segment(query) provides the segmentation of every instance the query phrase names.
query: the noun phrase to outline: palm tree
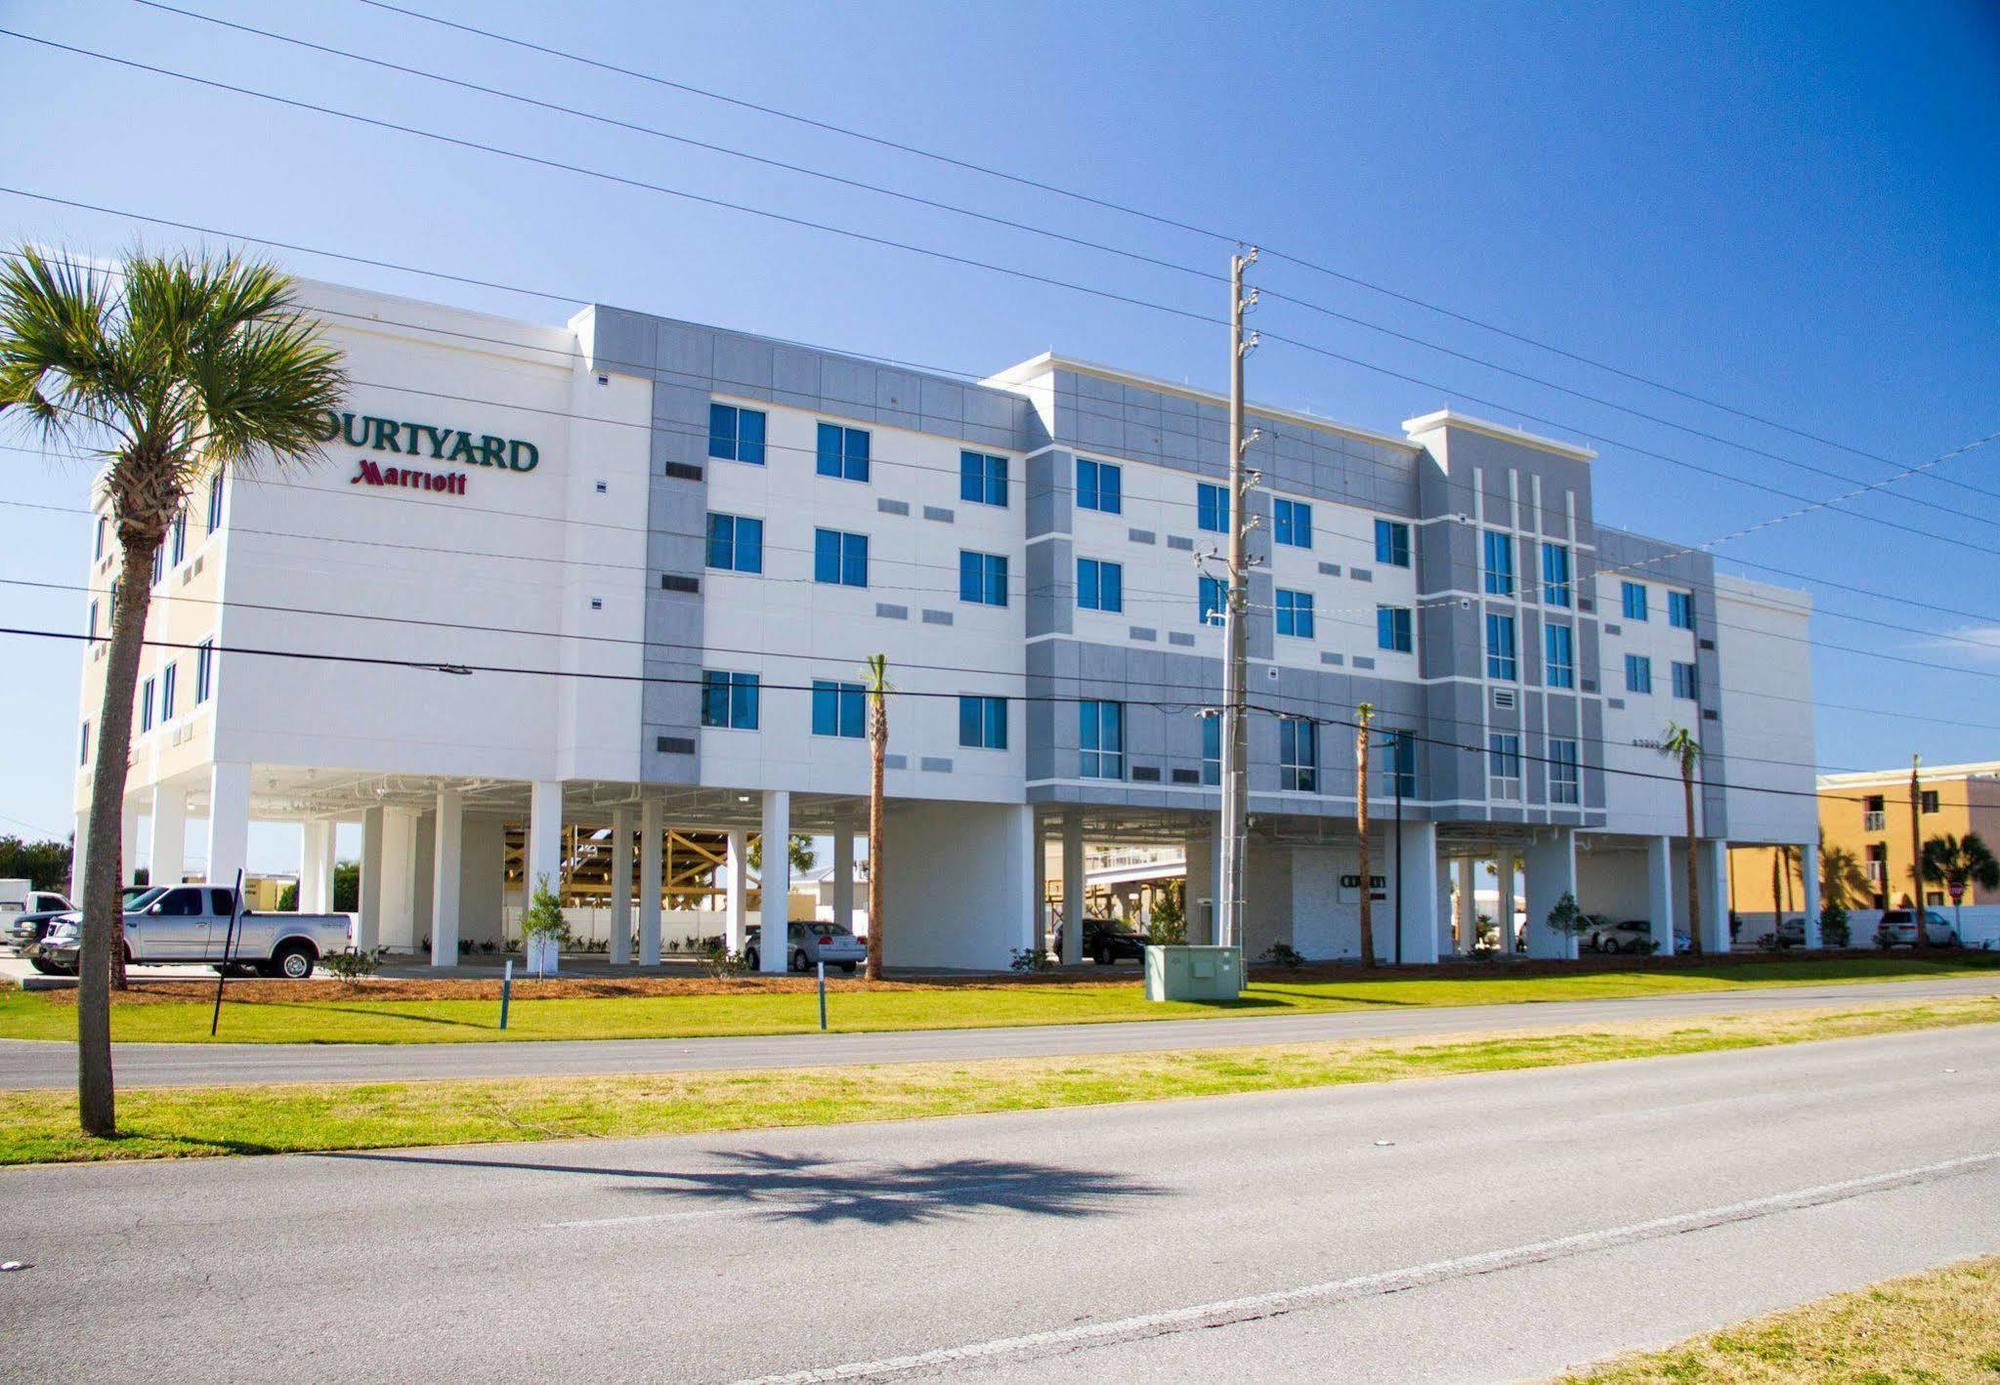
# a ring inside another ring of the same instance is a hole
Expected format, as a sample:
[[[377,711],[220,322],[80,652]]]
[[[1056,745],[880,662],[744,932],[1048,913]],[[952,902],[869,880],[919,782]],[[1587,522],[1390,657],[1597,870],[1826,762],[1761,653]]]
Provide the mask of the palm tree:
[[[1944,885],[1953,892],[1954,932],[1960,933],[1960,901],[1966,886],[1974,886],[1989,892],[2000,888],[2000,862],[1976,832],[1962,838],[1949,834],[1933,837],[1924,843],[1921,861],[1921,879]],[[1919,933],[1923,931],[1922,913],[1917,913]]]
[[[1832,905],[1844,911],[1851,911],[1869,891],[1869,880],[1860,860],[1851,849],[1843,846],[1823,847],[1821,853],[1822,905]]]
[[[113,593],[103,701],[95,728],[92,794],[86,839],[78,1008],[79,1106],[83,1131],[102,1137],[116,1133],[108,1019],[114,959],[121,964],[120,833],[136,682],[150,602],[153,558],[195,484],[212,472],[269,462],[282,466],[317,460],[322,422],[346,392],[341,355],[294,302],[292,280],[268,265],[237,257],[132,255],[119,270],[100,268],[23,246],[0,272],[0,415],[10,412],[44,443],[103,460],[102,485],[121,550],[121,573]]]
[[[1701,909],[1698,884],[1694,771],[1702,752],[1690,729],[1669,721],[1659,752],[1678,761],[1684,789],[1686,875],[1689,906],[1690,954],[1702,956]]]
[[[1370,727],[1374,711],[1372,704],[1364,702],[1357,705],[1356,749],[1357,759],[1356,781],[1358,862],[1360,885],[1359,910],[1359,940],[1363,963],[1369,968],[1376,965],[1373,937],[1370,845],[1369,836],[1369,767]]]
[[[883,979],[883,894],[884,778],[889,731],[886,696],[893,689],[886,675],[886,654],[870,655],[864,666],[870,710],[869,733],[871,756],[869,820],[868,907],[869,927],[865,975],[872,980]]]

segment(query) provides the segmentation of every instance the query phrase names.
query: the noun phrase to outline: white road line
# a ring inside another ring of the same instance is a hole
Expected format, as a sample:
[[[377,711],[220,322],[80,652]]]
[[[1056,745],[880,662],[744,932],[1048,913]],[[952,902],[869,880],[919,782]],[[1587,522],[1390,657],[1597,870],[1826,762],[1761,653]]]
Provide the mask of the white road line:
[[[1110,1344],[1117,1341],[1218,1326],[1285,1313],[1313,1305],[1397,1291],[1454,1278],[1493,1272],[1666,1235],[1689,1232],[1836,1201],[2000,1164],[2000,1151],[1992,1151],[1659,1218],[1446,1260],[1132,1317],[870,1361],[847,1363],[737,1381],[734,1385],[797,1385],[892,1376],[952,1364]]]

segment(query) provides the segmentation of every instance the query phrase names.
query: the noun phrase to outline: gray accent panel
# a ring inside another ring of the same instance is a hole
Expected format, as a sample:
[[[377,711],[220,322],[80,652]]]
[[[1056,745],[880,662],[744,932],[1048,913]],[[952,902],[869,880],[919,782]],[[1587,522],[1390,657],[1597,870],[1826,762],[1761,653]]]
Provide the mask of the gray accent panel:
[[[920,770],[924,772],[941,773],[951,773],[953,769],[953,759],[941,757],[921,757],[919,763]]]
[[[906,606],[883,603],[877,603],[875,610],[877,617],[898,620],[906,620],[908,616],[908,610]]]
[[[1193,634],[1175,631],[1169,633],[1168,638],[1170,645],[1191,647],[1196,644],[1196,638]]]
[[[1321,561],[1318,565],[1318,571],[1323,575],[1335,577],[1340,577],[1343,568],[1337,563]]]
[[[1346,658],[1343,654],[1335,652],[1321,652],[1320,657],[1321,664],[1339,666],[1344,664]]]
[[[1062,537],[1031,544],[1026,548],[1026,633],[1028,637],[1056,633],[1068,633],[1073,630],[1076,605],[1074,550],[1070,539]]]
[[[948,626],[954,624],[955,618],[953,612],[938,610],[924,609],[921,618],[923,624],[931,625]]]
[[[1027,460],[1026,495],[1026,536],[1030,539],[1053,533],[1066,533],[1072,530],[1074,467],[1071,453],[1059,450],[1050,450],[1031,457]]]
[[[1365,656],[1356,656],[1351,660],[1352,667],[1358,670],[1373,670],[1376,666],[1376,661],[1373,657]]]
[[[910,507],[907,502],[890,499],[886,497],[878,497],[877,502],[878,511],[883,513],[902,516],[910,515]]]
[[[1373,573],[1371,569],[1354,567],[1349,569],[1349,576],[1354,580],[1364,582],[1373,582]]]
[[[1166,542],[1168,548],[1181,551],[1193,551],[1195,544],[1193,539],[1189,537],[1176,535],[1169,535]]]
[[[908,768],[908,758],[905,754],[893,753],[885,753],[884,762],[885,769],[903,770]]]
[[[1128,530],[1128,537],[1131,542],[1150,545],[1156,543],[1156,536],[1153,531],[1133,528]]]
[[[955,513],[952,509],[926,505],[923,509],[922,516],[925,520],[950,524],[955,522]]]
[[[1158,638],[1158,632],[1150,627],[1132,626],[1128,630],[1129,638],[1135,641],[1148,642],[1156,642]]]

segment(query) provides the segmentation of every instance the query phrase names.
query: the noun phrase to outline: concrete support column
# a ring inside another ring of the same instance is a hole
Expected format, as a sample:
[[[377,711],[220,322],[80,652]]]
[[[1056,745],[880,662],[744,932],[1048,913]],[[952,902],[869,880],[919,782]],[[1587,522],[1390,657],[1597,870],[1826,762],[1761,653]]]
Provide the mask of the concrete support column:
[[[153,790],[152,813],[152,833],[148,865],[148,880],[153,885],[179,884],[185,873],[186,793],[184,789],[157,784]]]
[[[1466,856],[1457,862],[1457,880],[1456,921],[1457,951],[1462,956],[1471,956],[1476,948],[1478,928],[1477,923],[1476,892],[1478,860]]]
[[[749,834],[742,829],[727,833],[727,863],[730,879],[726,900],[725,945],[730,954],[743,952],[746,927],[748,872],[747,847]],[[850,837],[847,844],[851,856],[852,842]]]
[[[1447,858],[1439,857],[1436,864],[1436,891],[1435,896],[1433,960],[1451,955],[1454,945],[1455,914],[1453,900],[1453,863]],[[1388,847],[1393,852],[1396,840],[1392,826]]]
[[[1653,938],[1657,945],[1654,956],[1673,956],[1677,949],[1672,850],[1672,839],[1660,836],[1647,839],[1647,872],[1649,920]]]
[[[1014,923],[1013,936],[1008,945],[1009,951],[1032,950],[1041,946],[1042,861],[1033,808],[1026,804],[1005,809],[1008,815],[1006,848],[1012,875],[1019,881],[1022,894]]]
[[[1184,905],[1187,941],[1191,944],[1205,945],[1213,943],[1214,886],[1216,866],[1216,844],[1213,835],[1202,833],[1189,836],[1186,841],[1186,883]]]
[[[463,844],[463,794],[456,788],[442,788],[437,792],[431,904],[431,965],[439,967],[455,967],[459,961],[460,915]]]
[[[358,909],[354,930],[355,947],[359,951],[373,951],[380,943],[383,884],[384,809],[378,806],[364,810],[362,817],[362,856],[360,866]]]
[[[403,807],[385,807],[382,816],[382,844],[380,858],[381,887],[377,943],[383,947],[415,951],[419,941],[415,932],[418,863],[417,836],[417,815],[414,810]]]
[[[1085,872],[1084,865],[1084,824],[1080,813],[1071,813],[1064,818],[1062,828],[1062,872],[1063,896],[1062,963],[1075,964],[1081,961],[1083,948]]]
[[[609,922],[608,959],[612,965],[629,965],[632,960],[634,811],[629,805],[613,809],[611,881],[609,897]]]
[[[1816,843],[1806,843],[1799,846],[1805,947],[1816,950],[1825,947],[1821,929],[1820,871],[1819,851]]]
[[[833,889],[833,920],[836,925],[851,932],[855,930],[855,840],[850,819],[844,813],[837,821],[833,842],[834,860]]]
[[[1401,955],[1403,963],[1434,964],[1438,959],[1438,933],[1446,905],[1441,888],[1448,889],[1448,879],[1438,859],[1436,824],[1426,821],[1406,821],[1399,830],[1392,825],[1377,839],[1371,825],[1371,853],[1380,863],[1375,867],[1394,882],[1396,892],[1385,904],[1376,904],[1373,914],[1378,961],[1393,962],[1397,956],[1395,931],[1397,899],[1401,901],[1402,940]],[[1370,883],[1364,879],[1360,888],[1367,890]],[[1397,871],[1399,848],[1402,866]]]
[[[1498,890],[1496,905],[1498,927],[1503,955],[1515,955],[1518,949],[1515,916],[1516,892],[1516,875],[1513,859],[1514,854],[1510,848],[1496,861]]]
[[[662,802],[654,796],[642,800],[640,816],[639,963],[644,966],[659,966],[661,951],[662,859],[664,823]]]
[[[1697,849],[1701,860],[1697,873],[1699,886],[1702,890],[1702,920],[1705,948],[1710,955],[1727,956],[1733,947],[1729,925],[1730,910],[1728,844],[1724,839],[1699,841]]]
[[[138,848],[139,832],[140,802],[135,795],[127,795],[122,806],[120,840],[120,884],[124,886],[136,885],[136,872],[142,864]]]
[[[243,762],[216,762],[211,766],[209,806],[207,879],[213,884],[225,886],[233,884],[236,872],[246,866],[250,812],[250,766]]]
[[[760,971],[783,974],[787,969],[789,953],[788,925],[790,805],[789,790],[767,790],[763,793],[760,934]]]
[[[300,911],[307,913],[326,913],[332,911],[332,878],[337,824],[326,819],[309,819],[302,824],[302,847],[298,898]]]
[[[1570,828],[1544,829],[1525,852],[1528,950],[1536,958],[1575,958],[1576,937],[1555,932],[1547,922],[1548,916],[1565,893],[1574,896],[1577,887],[1574,836]]]
[[[563,787],[560,781],[534,781],[531,788],[530,816],[526,839],[524,905],[530,902],[543,877],[547,878],[548,887],[560,896],[562,891]]]

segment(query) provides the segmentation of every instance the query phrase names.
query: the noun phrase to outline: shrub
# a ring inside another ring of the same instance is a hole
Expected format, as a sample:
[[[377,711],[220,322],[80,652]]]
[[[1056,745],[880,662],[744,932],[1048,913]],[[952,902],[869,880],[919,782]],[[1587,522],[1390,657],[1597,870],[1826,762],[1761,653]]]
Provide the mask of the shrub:
[[[711,937],[700,940],[700,953],[703,965],[711,977],[719,978],[743,975],[747,970],[747,962],[741,953],[729,951],[721,937]]]
[[[1272,944],[1263,955],[1262,960],[1270,964],[1292,969],[1302,966],[1307,959],[1289,944],[1279,941]]]
[[[1160,891],[1148,921],[1146,931],[1148,942],[1158,945],[1177,945],[1186,943],[1185,896],[1185,882],[1172,882]]]
[[[1590,917],[1581,911],[1572,892],[1565,892],[1549,912],[1546,921],[1552,930],[1560,934],[1574,935],[1586,932],[1593,925]]]
[[[559,947],[570,941],[570,931],[563,914],[559,900],[551,888],[548,875],[539,876],[529,905],[521,917],[520,926],[524,940],[547,938],[554,939]]]
[[[1848,910],[1836,903],[1828,902],[1823,905],[1820,918],[1822,941],[1824,945],[1843,948],[1850,945],[1851,934]]]
[[[324,953],[319,960],[321,965],[334,976],[344,981],[351,981],[374,975],[380,970],[382,949],[378,948],[371,951],[350,950]]]
[[[1012,971],[1025,974],[1045,972],[1053,969],[1055,964],[1050,958],[1046,950],[1040,947],[1031,947],[1013,951],[1009,965]]]

